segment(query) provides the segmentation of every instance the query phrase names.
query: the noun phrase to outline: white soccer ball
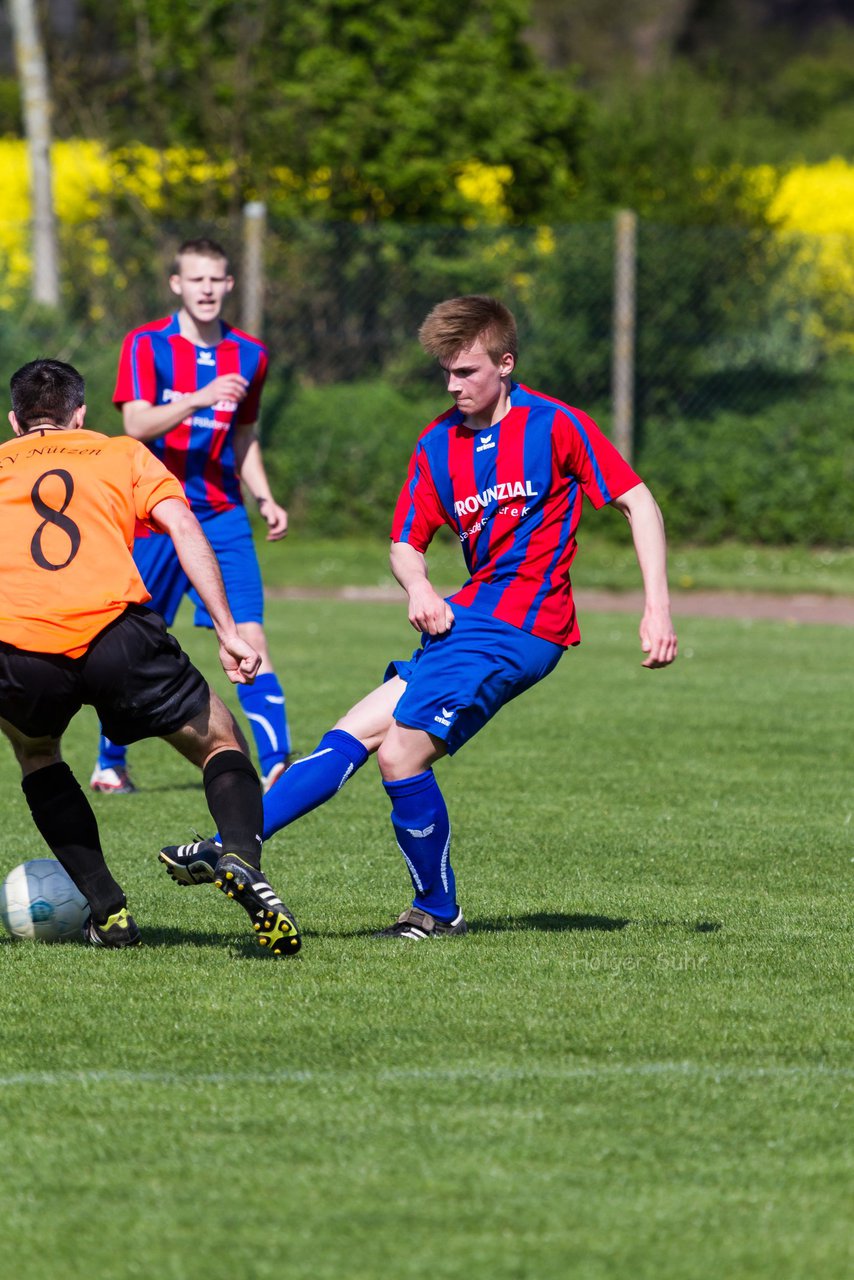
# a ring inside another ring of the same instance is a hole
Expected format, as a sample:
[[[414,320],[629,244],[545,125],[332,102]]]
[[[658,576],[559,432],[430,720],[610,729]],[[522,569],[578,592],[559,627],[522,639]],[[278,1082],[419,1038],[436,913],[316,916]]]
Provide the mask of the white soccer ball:
[[[28,860],[14,868],[8,875],[0,887],[0,917],[5,927],[14,937],[49,942],[60,941],[79,936],[83,924],[89,913],[88,903],[59,862],[52,858]]]

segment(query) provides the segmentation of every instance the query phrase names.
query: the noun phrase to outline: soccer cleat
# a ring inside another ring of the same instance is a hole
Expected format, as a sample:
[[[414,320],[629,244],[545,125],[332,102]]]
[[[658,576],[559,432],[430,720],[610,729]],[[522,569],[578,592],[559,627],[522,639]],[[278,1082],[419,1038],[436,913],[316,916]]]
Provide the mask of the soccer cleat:
[[[90,789],[96,792],[106,794],[132,794],[137,792],[137,788],[132,782],[126,769],[96,765],[90,780]]]
[[[251,866],[237,855],[224,852],[217,863],[214,878],[215,885],[230,898],[236,900],[248,913],[258,936],[259,945],[275,954],[295,955],[300,948],[301,940],[297,924],[293,916],[258,869]]]
[[[138,927],[135,921],[124,906],[109,916],[104,923],[98,925],[90,914],[83,926],[82,933],[84,943],[91,946],[118,949],[140,946],[142,941]]]
[[[261,778],[262,792],[266,794],[271,788],[284,774],[290,766],[291,762],[289,758],[275,763],[268,773]]]
[[[159,860],[165,865],[168,873],[176,883],[183,886],[213,883],[217,863],[222,855],[222,846],[212,839],[200,839],[193,843],[177,846],[167,846],[161,849],[158,855]]]
[[[403,912],[394,924],[374,934],[376,938],[390,937],[414,940],[423,940],[431,938],[465,934],[468,930],[462,911],[458,910],[456,917],[450,921],[439,921],[430,914],[413,906]]]

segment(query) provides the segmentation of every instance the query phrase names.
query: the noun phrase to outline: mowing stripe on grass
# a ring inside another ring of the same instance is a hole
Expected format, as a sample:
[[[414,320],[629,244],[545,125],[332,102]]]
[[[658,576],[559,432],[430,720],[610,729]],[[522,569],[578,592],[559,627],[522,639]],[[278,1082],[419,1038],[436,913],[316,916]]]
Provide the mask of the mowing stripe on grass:
[[[216,1073],[98,1070],[17,1073],[0,1077],[0,1087],[42,1085],[154,1084],[160,1086],[199,1084],[220,1085],[237,1082],[260,1085],[290,1083],[328,1082],[338,1079],[363,1079],[372,1073],[378,1084],[411,1080],[447,1082],[471,1079],[493,1082],[523,1081],[528,1079],[565,1080],[615,1076],[646,1076],[669,1075],[693,1076],[708,1079],[738,1079],[820,1077],[854,1079],[854,1068],[830,1067],[820,1064],[793,1066],[717,1066],[686,1061],[636,1064],[616,1063],[539,1069],[535,1067],[478,1069],[474,1068],[383,1068],[374,1072],[345,1070],[338,1071],[288,1070],[255,1073],[233,1071]]]

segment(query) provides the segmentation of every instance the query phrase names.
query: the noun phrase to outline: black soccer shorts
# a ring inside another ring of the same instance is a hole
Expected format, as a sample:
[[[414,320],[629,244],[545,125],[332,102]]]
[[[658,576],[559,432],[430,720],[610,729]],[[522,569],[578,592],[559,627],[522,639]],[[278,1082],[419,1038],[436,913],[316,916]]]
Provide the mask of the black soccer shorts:
[[[107,737],[123,746],[147,737],[166,736],[179,730],[209,705],[210,688],[158,614],[141,606],[131,605],[93,640],[85,655],[79,658],[24,651],[0,641],[0,715],[29,738],[60,737],[83,704],[94,706]]]

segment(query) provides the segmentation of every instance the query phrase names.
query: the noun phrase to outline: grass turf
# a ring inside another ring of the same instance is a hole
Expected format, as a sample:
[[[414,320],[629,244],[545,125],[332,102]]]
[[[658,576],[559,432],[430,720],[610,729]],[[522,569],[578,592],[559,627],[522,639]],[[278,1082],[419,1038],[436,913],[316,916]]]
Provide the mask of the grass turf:
[[[680,591],[703,590],[854,595],[854,548],[780,547],[721,543],[710,546],[671,545],[669,559],[671,587]],[[258,539],[265,584],[272,587],[388,586],[391,581],[388,568],[388,543],[379,538],[322,539],[296,530],[283,542],[270,544]],[[572,575],[577,588],[636,591],[640,584],[636,559],[622,516],[608,508],[585,522]],[[458,542],[441,529],[428,551],[432,579],[441,587],[458,587],[462,568]],[[602,534],[608,521],[618,539]]]
[[[15,1274],[34,1280],[102,1275],[113,1280],[264,1280],[293,1270],[310,1277],[531,1277],[841,1277],[850,1274],[851,1105],[850,884],[852,791],[842,693],[850,676],[850,635],[842,629],[692,619],[681,624],[682,658],[669,672],[643,671],[631,617],[582,617],[584,641],[544,684],[510,707],[439,774],[451,809],[458,885],[472,930],[467,938],[413,946],[371,939],[408,901],[408,882],[390,834],[387,803],[371,762],[333,802],[267,844],[266,868],[305,928],[303,954],[279,961],[257,949],[242,912],[211,888],[178,889],[154,860],[158,846],[209,829],[201,786],[193,769],[159,742],[133,747],[130,763],[144,790],[132,798],[93,797],[107,848],[147,942],[131,955],[0,941],[0,1207]],[[272,604],[267,630],[285,680],[298,750],[307,752],[341,711],[380,678],[386,657],[405,654],[415,641],[400,608],[324,602]],[[42,854],[7,751],[1,766],[5,786],[3,868]],[[88,778],[95,741],[95,719],[84,711],[68,734],[66,755],[81,780]],[[214,670],[214,648],[181,620],[177,629],[204,670]]]

